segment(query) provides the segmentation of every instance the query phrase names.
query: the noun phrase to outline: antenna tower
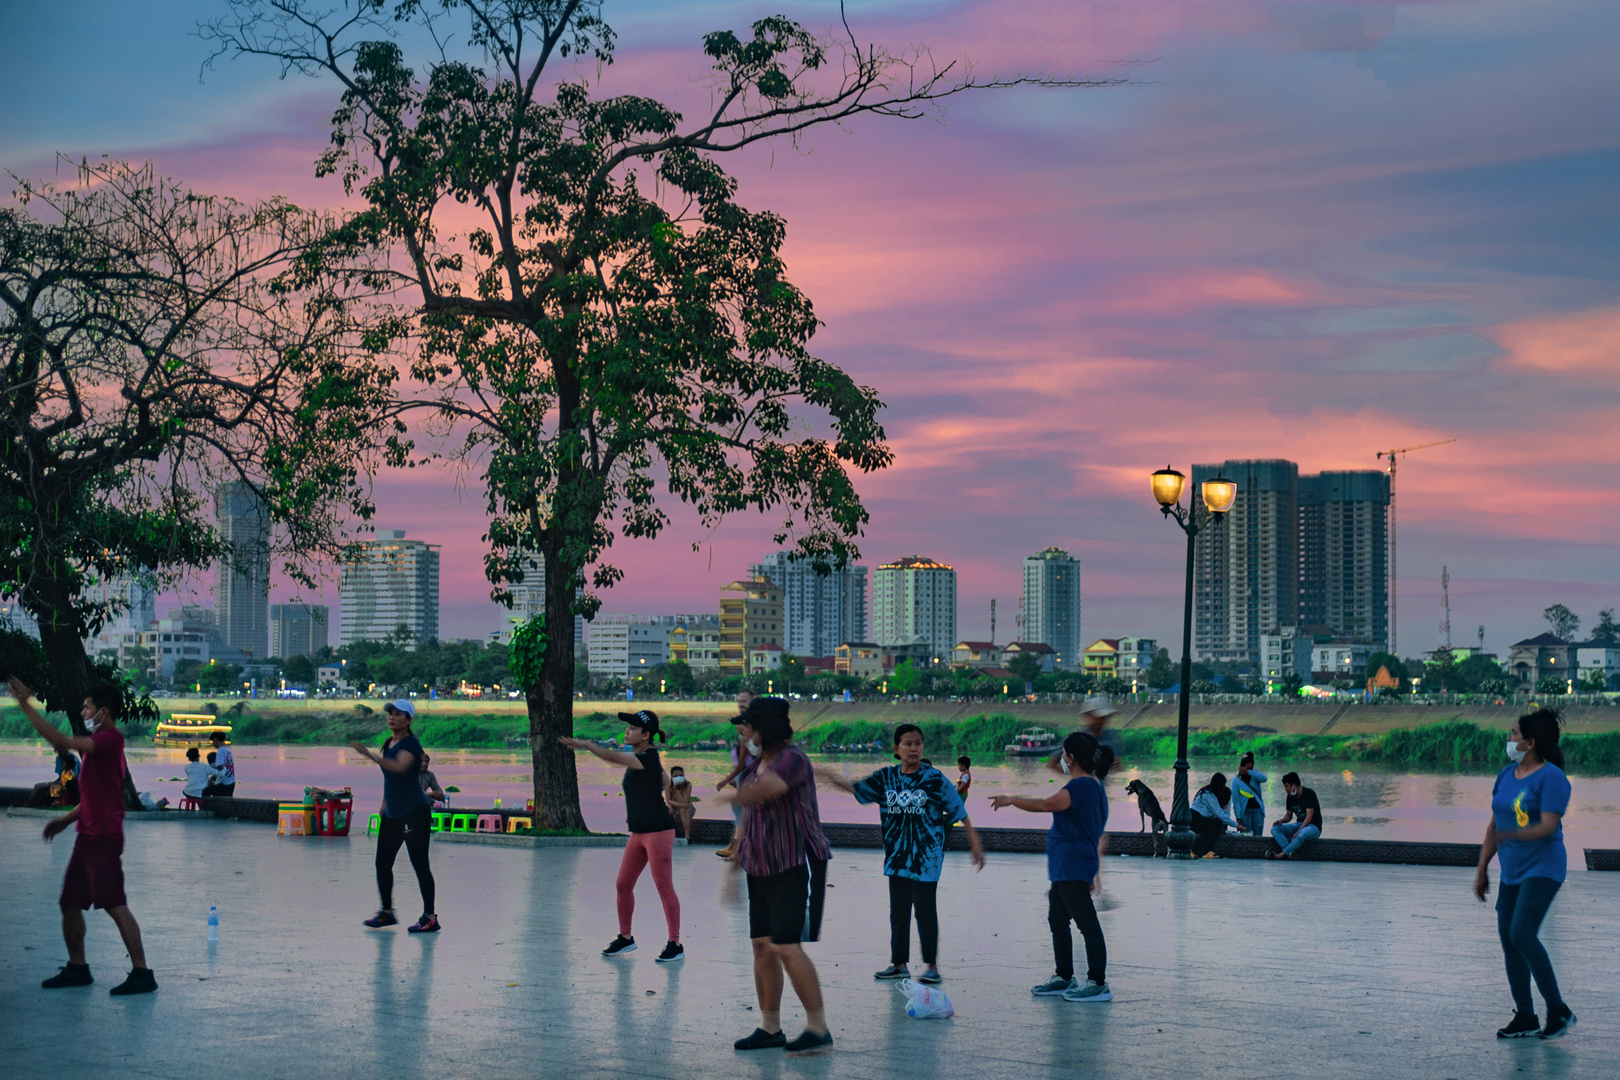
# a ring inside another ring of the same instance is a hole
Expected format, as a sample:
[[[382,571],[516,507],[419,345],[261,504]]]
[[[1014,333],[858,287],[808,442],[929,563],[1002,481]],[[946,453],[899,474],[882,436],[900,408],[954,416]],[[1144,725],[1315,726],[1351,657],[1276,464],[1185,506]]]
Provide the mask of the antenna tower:
[[[990,636],[991,644],[995,644],[996,630],[996,601],[993,597],[990,602]]]
[[[1441,579],[1443,616],[1439,625],[1442,646],[1448,654],[1452,649],[1449,598],[1449,574],[1447,566],[1443,566]]]
[[[1481,624],[1477,627],[1478,635],[1478,650],[1482,655],[1484,651],[1485,635],[1485,626]]]
[[[1397,566],[1395,480],[1397,465],[1397,456],[1413,451],[1451,443],[1458,440],[1453,438],[1377,452],[1376,458],[1381,460],[1387,458],[1389,463],[1387,469],[1390,481],[1389,528],[1389,651],[1397,657]]]

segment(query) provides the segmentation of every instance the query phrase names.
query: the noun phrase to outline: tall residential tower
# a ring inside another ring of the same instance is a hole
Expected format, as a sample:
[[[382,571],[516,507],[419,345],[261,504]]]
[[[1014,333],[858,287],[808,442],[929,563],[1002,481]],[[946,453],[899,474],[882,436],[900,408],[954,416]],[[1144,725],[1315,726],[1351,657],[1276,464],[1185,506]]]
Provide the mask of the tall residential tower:
[[[339,642],[344,645],[363,640],[381,641],[388,638],[403,626],[410,635],[409,647],[439,637],[440,546],[405,538],[405,530],[377,530],[376,539],[363,542],[360,559],[342,568],[340,583],[340,615]]]
[[[910,645],[920,641],[927,643],[932,657],[950,659],[957,640],[957,591],[956,572],[951,566],[918,556],[910,556],[878,567],[874,574],[873,599],[873,639],[878,646]]]
[[[216,566],[215,606],[220,635],[224,643],[257,660],[269,656],[269,561],[270,525],[267,511],[250,485],[239,481],[221,484],[215,493],[216,527],[222,540],[231,551]]]
[[[1060,670],[1077,670],[1080,665],[1081,633],[1081,562],[1061,548],[1049,547],[1023,560],[1023,626],[1020,634],[1023,641],[1046,644],[1055,651],[1055,666]]]
[[[867,566],[851,566],[832,569],[827,575],[818,574],[809,562],[795,558],[787,550],[768,554],[762,562],[749,567],[750,576],[757,578],[764,577],[783,588],[783,622],[781,646],[784,651],[803,657],[830,657],[840,643],[866,640],[868,630],[867,607]]]

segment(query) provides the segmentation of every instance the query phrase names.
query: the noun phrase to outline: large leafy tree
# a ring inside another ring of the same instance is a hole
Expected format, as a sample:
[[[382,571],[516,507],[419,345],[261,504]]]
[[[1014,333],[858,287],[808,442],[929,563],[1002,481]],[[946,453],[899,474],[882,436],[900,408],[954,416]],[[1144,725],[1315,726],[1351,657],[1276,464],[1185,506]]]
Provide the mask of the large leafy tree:
[[[1579,633],[1580,619],[1571,609],[1559,602],[1544,609],[1543,615],[1555,636],[1566,642],[1574,642]]]
[[[319,172],[337,176],[369,206],[347,234],[395,243],[420,300],[413,374],[425,388],[449,456],[481,468],[491,521],[485,567],[496,600],[506,600],[529,560],[539,558],[545,577],[544,651],[527,685],[538,825],[581,828],[574,755],[556,740],[572,732],[573,614],[593,614],[598,601],[579,587],[607,588],[622,575],[603,558],[615,535],[655,538],[670,520],[655,498],[660,483],[708,524],[745,508],[783,514],[776,540],[823,567],[852,557],[867,517],[851,476],[889,464],[876,394],[808,350],[817,322],[810,301],[789,281],[781,254],[786,225],[778,215],[744,209],[720,158],[755,143],[870,114],[916,118],[969,89],[1040,82],[1029,78],[982,81],[916,53],[901,55],[817,36],[786,17],[762,19],[746,35],[716,31],[702,40],[711,75],[711,106],[691,120],[651,96],[599,96],[588,66],[607,75],[615,41],[597,0],[357,0],[339,5],[288,0],[230,0],[231,15],[202,28],[223,54],[268,56],[290,71],[334,77],[343,90]],[[427,47],[410,58],[400,40],[421,40]]]
[[[228,552],[214,532],[208,491],[221,480],[249,481],[283,528],[294,569],[336,548],[351,511],[368,511],[354,452],[367,439],[395,372],[371,360],[356,328],[375,326],[375,312],[357,313],[383,282],[363,269],[333,278],[310,258],[314,248],[330,244],[335,223],[278,200],[251,206],[197,194],[146,169],[111,163],[82,166],[76,182],[64,186],[21,183],[12,203],[0,209],[0,595],[15,597],[37,620],[49,675],[47,702],[81,728],[77,707],[96,673],[82,643],[118,611],[118,601],[99,598],[94,585],[128,575],[159,586]],[[346,266],[360,268],[359,252],[345,251]]]

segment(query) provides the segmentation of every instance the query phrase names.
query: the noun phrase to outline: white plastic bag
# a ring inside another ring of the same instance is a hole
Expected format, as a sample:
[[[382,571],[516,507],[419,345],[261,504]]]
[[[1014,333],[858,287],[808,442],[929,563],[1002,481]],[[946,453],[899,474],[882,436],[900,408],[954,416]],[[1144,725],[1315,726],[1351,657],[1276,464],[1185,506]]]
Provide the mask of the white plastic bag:
[[[921,984],[905,978],[898,983],[899,992],[906,996],[906,1014],[912,1018],[949,1018],[955,1015],[954,1009],[947,995],[939,988]]]

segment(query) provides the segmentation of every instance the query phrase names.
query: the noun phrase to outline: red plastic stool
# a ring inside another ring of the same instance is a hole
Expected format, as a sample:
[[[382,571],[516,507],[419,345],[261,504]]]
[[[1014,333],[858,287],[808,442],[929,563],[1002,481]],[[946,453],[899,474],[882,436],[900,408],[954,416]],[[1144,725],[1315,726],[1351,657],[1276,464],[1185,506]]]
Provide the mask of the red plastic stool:
[[[179,809],[183,811],[188,810],[197,810],[199,811],[203,809],[199,799],[183,795],[180,801]]]

